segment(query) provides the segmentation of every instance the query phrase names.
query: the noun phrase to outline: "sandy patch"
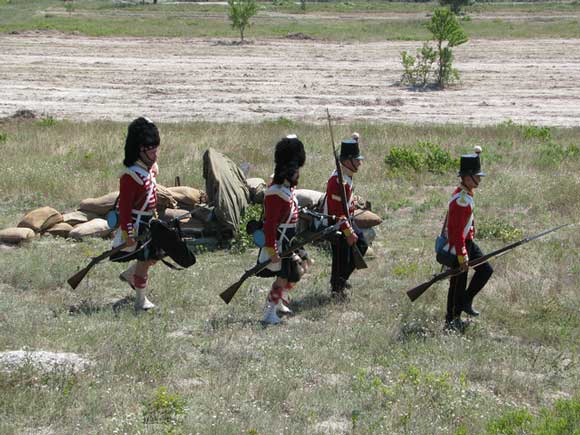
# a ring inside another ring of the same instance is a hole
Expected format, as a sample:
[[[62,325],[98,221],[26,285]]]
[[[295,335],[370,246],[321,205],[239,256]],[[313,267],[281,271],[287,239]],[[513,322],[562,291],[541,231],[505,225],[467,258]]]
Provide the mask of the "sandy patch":
[[[323,123],[327,106],[335,117],[345,120],[365,120],[416,123],[441,123],[494,124],[510,119],[515,122],[565,126],[577,125],[580,113],[580,40],[555,39],[498,41],[474,40],[456,49],[456,65],[463,75],[463,84],[445,92],[414,92],[396,85],[401,76],[400,51],[418,48],[419,42],[338,43],[303,40],[256,40],[251,44],[235,46],[219,44],[217,40],[174,38],[95,38],[73,35],[31,33],[19,35],[0,35],[0,87],[3,97],[0,103],[0,116],[8,116],[24,108],[62,118],[86,120],[102,119],[127,120],[143,113],[162,121],[199,120],[226,121],[257,121],[281,117]]]
[[[76,353],[59,353],[43,351],[26,351],[20,350],[18,351],[9,351],[0,353],[0,367],[6,370],[10,371],[24,365],[30,364],[36,369],[42,371],[49,371],[59,367],[77,372],[83,371],[94,363]]]

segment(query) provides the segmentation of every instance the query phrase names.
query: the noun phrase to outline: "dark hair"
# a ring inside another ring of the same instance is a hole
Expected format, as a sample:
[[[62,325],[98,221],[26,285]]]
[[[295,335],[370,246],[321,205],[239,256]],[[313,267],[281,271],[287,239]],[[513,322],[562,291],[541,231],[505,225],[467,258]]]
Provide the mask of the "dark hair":
[[[141,146],[150,147],[160,146],[160,137],[158,129],[152,121],[144,117],[139,117],[130,123],[127,134],[125,145],[125,157],[123,163],[126,167],[132,166],[138,160]]]

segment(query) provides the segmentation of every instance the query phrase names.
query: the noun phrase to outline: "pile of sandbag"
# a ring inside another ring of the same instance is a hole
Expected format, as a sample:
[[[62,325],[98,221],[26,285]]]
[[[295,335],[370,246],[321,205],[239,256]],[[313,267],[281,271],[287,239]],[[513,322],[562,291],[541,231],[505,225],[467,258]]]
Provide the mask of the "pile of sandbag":
[[[53,208],[46,206],[31,211],[25,215],[16,227],[0,230],[0,243],[17,244],[44,234],[80,240],[86,237],[99,237],[106,238],[111,237],[114,230],[109,228],[106,218],[107,213],[115,207],[119,192],[111,192],[105,195],[95,198],[88,198],[82,201],[77,210],[62,214]],[[210,219],[209,211],[202,204],[207,201],[207,196],[203,191],[187,186],[165,187],[158,184],[158,214],[162,219],[169,220],[183,215],[191,211],[192,213],[182,220],[182,226],[196,228],[201,231],[206,222]]]

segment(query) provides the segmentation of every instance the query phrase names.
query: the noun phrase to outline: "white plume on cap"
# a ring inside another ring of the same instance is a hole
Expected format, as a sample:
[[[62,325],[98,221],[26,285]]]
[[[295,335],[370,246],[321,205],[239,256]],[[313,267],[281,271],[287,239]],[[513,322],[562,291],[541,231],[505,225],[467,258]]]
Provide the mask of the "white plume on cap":
[[[296,139],[299,137],[295,134],[288,134],[286,137],[286,139]]]
[[[476,145],[475,147],[474,145],[474,151],[476,154],[480,154],[482,151],[482,150],[481,146]]]

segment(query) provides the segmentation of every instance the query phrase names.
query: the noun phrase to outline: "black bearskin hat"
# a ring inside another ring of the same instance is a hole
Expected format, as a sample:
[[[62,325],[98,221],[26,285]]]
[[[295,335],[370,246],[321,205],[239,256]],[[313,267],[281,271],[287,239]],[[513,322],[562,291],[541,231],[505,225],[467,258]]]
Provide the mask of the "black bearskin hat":
[[[292,178],[296,170],[305,164],[306,156],[303,143],[298,139],[296,135],[289,135],[282,139],[276,144],[275,155],[275,160],[274,183],[278,184],[282,184],[284,180]]]
[[[138,160],[141,146],[150,147],[160,146],[160,139],[159,130],[152,121],[145,117],[139,117],[130,123],[125,144],[125,156],[123,164],[128,167],[134,164]]]

